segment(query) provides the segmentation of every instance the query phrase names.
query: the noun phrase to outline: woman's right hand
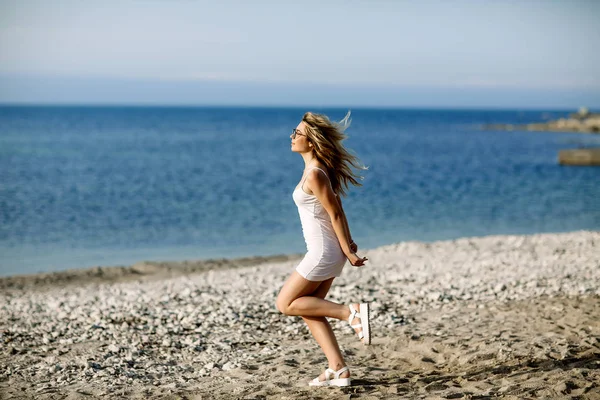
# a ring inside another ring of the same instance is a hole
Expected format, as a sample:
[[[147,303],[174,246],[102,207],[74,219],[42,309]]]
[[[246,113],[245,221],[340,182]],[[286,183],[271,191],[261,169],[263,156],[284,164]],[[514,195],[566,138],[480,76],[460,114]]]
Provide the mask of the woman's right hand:
[[[349,261],[352,265],[357,267],[364,266],[365,261],[369,260],[365,257],[360,257],[355,253],[351,253],[351,254],[347,256],[347,257]]]

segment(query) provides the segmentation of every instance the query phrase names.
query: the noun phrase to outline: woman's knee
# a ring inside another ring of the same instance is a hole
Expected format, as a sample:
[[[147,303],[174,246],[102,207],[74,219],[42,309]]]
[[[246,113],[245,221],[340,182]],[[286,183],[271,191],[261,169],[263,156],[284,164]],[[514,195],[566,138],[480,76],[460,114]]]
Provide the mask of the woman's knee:
[[[290,302],[285,298],[280,293],[277,298],[275,304],[278,311],[285,315],[289,315],[289,308]]]
[[[294,272],[282,288],[279,293],[276,300],[276,308],[282,313],[286,315],[298,315],[291,310],[292,304],[298,297],[314,295],[322,282],[317,282],[309,281],[300,276],[297,272]]]

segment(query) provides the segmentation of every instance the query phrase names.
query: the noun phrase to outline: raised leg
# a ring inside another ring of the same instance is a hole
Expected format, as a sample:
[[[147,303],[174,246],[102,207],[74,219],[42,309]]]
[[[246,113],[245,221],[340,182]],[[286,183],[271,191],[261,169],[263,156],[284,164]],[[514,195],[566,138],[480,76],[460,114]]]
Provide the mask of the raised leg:
[[[283,313],[291,316],[314,317],[326,317],[335,318],[341,320],[347,320],[350,314],[350,311],[347,305],[339,304],[314,295],[318,288],[327,282],[327,292],[334,278],[320,282],[308,281],[295,271],[294,271],[285,283],[280,292],[277,299],[277,308]]]
[[[283,313],[291,316],[314,317],[327,317],[347,321],[350,315],[350,308],[346,305],[333,302],[324,299],[334,278],[320,282],[311,281],[307,280],[295,271],[290,276],[281,289],[277,299],[277,308]],[[327,291],[321,296],[316,296],[315,293],[319,287],[324,287],[327,286]],[[356,318],[352,320],[352,325],[358,324],[360,320]],[[357,335],[363,328],[354,328]],[[358,310],[360,304],[354,303],[354,307]]]

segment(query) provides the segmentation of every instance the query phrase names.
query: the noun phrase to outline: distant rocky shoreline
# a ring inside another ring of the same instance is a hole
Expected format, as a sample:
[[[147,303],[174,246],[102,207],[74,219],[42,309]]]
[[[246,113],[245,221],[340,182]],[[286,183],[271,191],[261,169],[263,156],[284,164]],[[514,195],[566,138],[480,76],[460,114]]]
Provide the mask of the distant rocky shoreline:
[[[600,133],[600,113],[591,113],[587,107],[582,107],[575,113],[570,114],[569,118],[562,118],[539,123],[532,123],[523,125],[509,124],[492,124],[484,125],[483,129],[490,130],[501,130],[512,131],[516,130],[527,131],[588,133],[595,134]],[[558,155],[558,164],[563,165],[586,166],[600,166],[600,148],[579,148],[577,149],[565,149],[560,151]]]
[[[591,113],[587,107],[581,107],[576,113],[572,113],[568,118],[562,118],[545,122],[533,123],[523,125],[509,124],[489,124],[484,126],[484,129],[493,130],[515,130],[538,131],[565,132],[590,133],[600,133],[600,113]]]

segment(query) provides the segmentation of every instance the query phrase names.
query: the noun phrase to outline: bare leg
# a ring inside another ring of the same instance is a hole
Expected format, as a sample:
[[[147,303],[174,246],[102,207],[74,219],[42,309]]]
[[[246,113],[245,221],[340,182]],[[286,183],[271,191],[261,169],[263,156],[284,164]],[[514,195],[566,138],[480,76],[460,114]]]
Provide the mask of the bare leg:
[[[337,371],[346,365],[335,336],[329,323],[325,317],[318,317],[302,316],[309,329],[326,356],[329,368]],[[321,284],[313,294],[314,297],[323,299],[327,294],[334,279],[332,278],[321,283]],[[340,375],[341,379],[350,377],[350,372],[346,371]],[[320,375],[319,380],[325,380],[324,374]]]
[[[314,317],[326,317],[335,318],[341,320],[347,320],[350,315],[350,311],[347,305],[340,304],[325,300],[321,297],[317,297],[313,294],[321,284],[330,280],[320,282],[308,281],[295,271],[294,271],[282,288],[277,299],[277,307],[283,313],[291,316]],[[330,281],[327,291],[331,285]]]
[[[307,280],[294,271],[282,288],[277,299],[277,306],[280,311],[287,315],[301,316],[308,326],[311,332],[327,357],[330,368],[336,370],[343,368],[345,363],[338,344],[330,325],[325,317],[329,317],[346,320],[350,314],[348,306],[324,300],[334,278],[321,282],[315,282]],[[345,372],[340,377],[345,378],[350,376],[349,372]],[[324,374],[319,378],[324,381]]]

